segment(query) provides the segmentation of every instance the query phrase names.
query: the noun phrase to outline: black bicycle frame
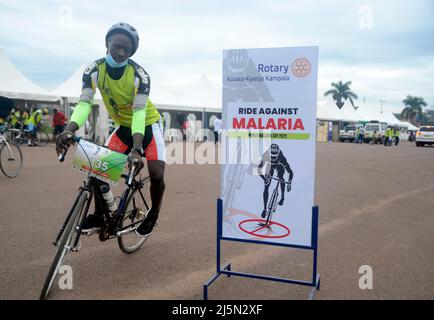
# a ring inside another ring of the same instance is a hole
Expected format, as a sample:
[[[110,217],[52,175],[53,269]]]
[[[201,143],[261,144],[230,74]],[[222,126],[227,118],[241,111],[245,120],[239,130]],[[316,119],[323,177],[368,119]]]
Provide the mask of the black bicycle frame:
[[[77,247],[82,228],[82,224],[87,215],[93,197],[97,203],[98,201],[97,207],[105,209],[103,211],[110,235],[115,236],[117,232],[117,226],[120,220],[124,217],[126,209],[126,205],[131,189],[137,189],[148,211],[149,207],[141,191],[144,185],[143,181],[139,181],[133,180],[131,185],[127,184],[127,188],[123,194],[114,219],[110,215],[107,204],[103,197],[99,187],[98,179],[94,177],[88,177],[87,181],[84,184],[84,186],[80,187],[79,192],[67,216],[53,244],[57,245],[63,232],[67,225],[83,192],[88,191],[90,196],[87,201],[85,209],[79,223],[79,227],[78,234],[73,244],[73,248]],[[126,229],[140,222],[140,221],[123,228]],[[128,179],[128,175],[123,175],[124,178]],[[100,238],[101,241],[106,240],[110,238],[104,239]]]

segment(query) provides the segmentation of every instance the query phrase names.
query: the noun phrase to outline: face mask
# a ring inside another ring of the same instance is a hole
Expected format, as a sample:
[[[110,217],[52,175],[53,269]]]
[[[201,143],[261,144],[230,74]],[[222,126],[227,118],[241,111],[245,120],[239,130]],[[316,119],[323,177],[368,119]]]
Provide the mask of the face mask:
[[[116,62],[110,54],[109,52],[106,57],[106,61],[110,67],[117,68],[125,67],[128,63],[128,58],[124,61],[121,63]]]

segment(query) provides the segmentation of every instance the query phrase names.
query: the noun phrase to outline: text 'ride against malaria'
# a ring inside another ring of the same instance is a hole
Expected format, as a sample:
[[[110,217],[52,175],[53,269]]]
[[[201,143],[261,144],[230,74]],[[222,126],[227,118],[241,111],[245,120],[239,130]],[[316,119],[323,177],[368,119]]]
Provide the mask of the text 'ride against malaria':
[[[232,118],[232,129],[246,129],[269,130],[305,130],[305,128],[302,119],[298,116],[299,108],[266,108],[268,107],[258,108],[240,107],[238,110],[238,115]]]

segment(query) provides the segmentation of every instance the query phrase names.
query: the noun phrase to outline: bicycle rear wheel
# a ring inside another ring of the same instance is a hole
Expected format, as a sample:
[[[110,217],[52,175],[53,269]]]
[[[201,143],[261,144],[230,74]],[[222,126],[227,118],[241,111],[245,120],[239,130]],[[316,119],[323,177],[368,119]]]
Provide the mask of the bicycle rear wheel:
[[[13,143],[6,143],[1,146],[0,151],[0,168],[3,173],[8,177],[12,178],[17,176],[21,172],[23,165],[23,158],[22,153],[20,148],[17,144]]]
[[[135,230],[146,217],[151,207],[150,192],[149,193],[150,180],[148,176],[143,181],[145,186],[139,191],[138,189],[134,189],[129,196],[126,203],[126,211],[118,229],[122,229],[118,234],[118,243],[121,250],[125,253],[130,254],[135,252],[145,243],[149,236],[145,237],[139,236],[135,234]]]
[[[43,146],[47,145],[49,141],[49,137],[47,133],[43,132],[38,132],[35,141],[38,146]]]
[[[41,300],[46,299],[57,275],[60,267],[65,259],[66,255],[72,248],[73,243],[76,238],[79,227],[80,218],[83,213],[83,209],[88,198],[88,192],[83,192],[80,197],[68,222],[59,240],[54,258],[50,268],[39,298]]]

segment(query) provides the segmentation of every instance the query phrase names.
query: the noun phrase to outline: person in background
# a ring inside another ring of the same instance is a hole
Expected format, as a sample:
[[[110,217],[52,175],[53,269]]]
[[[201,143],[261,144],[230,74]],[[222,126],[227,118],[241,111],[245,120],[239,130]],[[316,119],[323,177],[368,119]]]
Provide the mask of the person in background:
[[[28,129],[31,135],[31,139],[28,143],[29,146],[36,146],[36,139],[38,130],[40,130],[42,125],[42,119],[43,115],[47,115],[48,114],[48,110],[49,109],[45,108],[43,110],[39,109],[35,110],[30,117],[28,127]]]
[[[386,130],[384,141],[384,146],[390,146],[392,141],[393,135],[393,131],[391,127],[388,127]]]
[[[216,119],[214,121],[214,129],[215,143],[216,145],[219,141],[219,135],[221,131],[222,127],[222,124],[221,115],[217,115]]]
[[[19,107],[16,108],[18,109],[12,109],[8,119],[9,126],[10,128],[19,129],[19,123],[21,119],[21,113],[19,109]]]
[[[64,131],[65,125],[67,121],[67,118],[64,113],[55,108],[53,110],[53,118],[52,127],[54,128],[53,133],[54,137],[56,137],[56,136]]]
[[[359,143],[362,144],[363,144],[364,140],[364,129],[365,128],[361,127],[359,129]]]
[[[358,144],[359,143],[360,127],[357,127],[355,132],[354,143]]]
[[[408,141],[411,142],[415,140],[414,130],[413,132],[413,130],[409,130],[408,133],[409,134]]]
[[[23,113],[22,115],[23,129],[26,130],[28,129],[28,126],[30,118],[30,112],[28,108],[26,108]]]
[[[373,145],[374,143],[375,145],[375,139],[377,132],[378,131],[373,131],[372,133],[372,130],[369,134],[369,144]]]
[[[0,117],[0,133],[3,133],[5,129],[5,121],[3,117]]]
[[[397,146],[399,142],[400,130],[399,126],[395,126],[393,133],[393,135],[395,139],[395,146]]]
[[[183,139],[183,141],[186,141],[187,135],[188,126],[189,124],[187,118],[186,118],[182,125]]]

